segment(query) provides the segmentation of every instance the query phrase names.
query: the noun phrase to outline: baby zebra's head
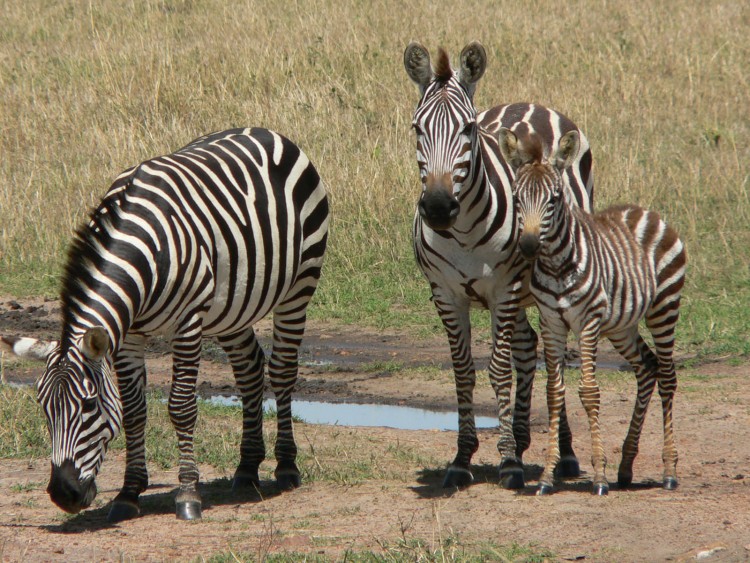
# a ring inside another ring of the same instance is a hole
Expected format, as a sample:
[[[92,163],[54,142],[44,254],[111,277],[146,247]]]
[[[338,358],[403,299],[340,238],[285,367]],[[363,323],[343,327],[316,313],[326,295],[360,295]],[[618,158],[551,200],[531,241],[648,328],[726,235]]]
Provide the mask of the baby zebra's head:
[[[512,188],[514,204],[519,228],[519,249],[523,257],[530,261],[535,260],[540,252],[542,243],[552,235],[555,212],[559,205],[567,205],[562,172],[571,165],[578,155],[580,144],[579,133],[573,129],[561,137],[557,149],[550,156],[545,157],[542,144],[538,137],[532,134],[522,141],[509,129],[501,128],[498,133],[500,149],[503,157],[515,172],[515,178]]]

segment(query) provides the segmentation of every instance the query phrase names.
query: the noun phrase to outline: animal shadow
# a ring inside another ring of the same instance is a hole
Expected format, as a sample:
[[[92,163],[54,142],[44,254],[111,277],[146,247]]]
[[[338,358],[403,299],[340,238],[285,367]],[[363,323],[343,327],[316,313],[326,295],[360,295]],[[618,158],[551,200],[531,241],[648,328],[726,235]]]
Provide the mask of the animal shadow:
[[[274,481],[261,481],[260,487],[238,492],[232,490],[232,478],[221,478],[205,483],[199,483],[199,491],[201,496],[203,515],[207,516],[206,511],[215,506],[238,505],[248,503],[257,503],[281,494]],[[51,533],[70,534],[116,528],[120,523],[112,523],[107,520],[111,502],[107,504],[98,508],[86,510],[69,518],[60,524],[40,526]],[[179,488],[164,484],[153,484],[140,497],[140,518],[156,515],[175,515],[175,497]]]

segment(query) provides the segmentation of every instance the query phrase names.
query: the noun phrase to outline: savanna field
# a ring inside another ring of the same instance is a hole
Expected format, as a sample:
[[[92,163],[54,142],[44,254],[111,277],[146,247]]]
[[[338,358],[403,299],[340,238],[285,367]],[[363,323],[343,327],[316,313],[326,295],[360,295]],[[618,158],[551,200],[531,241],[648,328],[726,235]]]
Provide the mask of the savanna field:
[[[45,494],[49,450],[44,421],[29,391],[0,387],[0,485],[6,517],[0,516],[0,559],[17,560],[363,560],[558,560],[580,555],[595,561],[689,559],[716,543],[715,561],[750,558],[750,523],[747,517],[750,323],[750,8],[743,1],[635,3],[586,0],[564,4],[548,2],[218,2],[212,1],[54,2],[9,0],[0,15],[0,301],[38,302],[56,297],[66,250],[73,232],[122,169],[177,149],[201,134],[232,127],[261,126],[283,133],[305,150],[328,188],[333,219],[322,279],[309,312],[315,327],[335,340],[337,331],[362,330],[374,337],[386,332],[428,347],[447,363],[448,347],[412,250],[411,223],[420,188],[411,119],[419,94],[403,70],[402,54],[410,40],[420,41],[434,54],[443,45],[456,63],[461,47],[476,38],[487,50],[488,66],[473,101],[480,110],[511,101],[530,101],[557,109],[579,125],[590,141],[594,160],[595,208],[628,201],[659,211],[684,239],[690,260],[677,339],[680,384],[676,420],[682,482],[673,496],[648,486],[595,503],[582,484],[543,500],[502,490],[496,482],[494,435],[483,435],[477,459],[481,484],[445,497],[439,477],[455,446],[455,434],[320,427],[299,423],[304,487],[282,496],[263,489],[264,501],[230,502],[214,484],[207,495],[215,505],[200,524],[178,523],[171,512],[176,456],[169,421],[158,398],[154,396],[149,452],[160,488],[149,505],[155,514],[115,527],[105,526],[105,504],[119,488],[124,462],[122,445],[114,449],[102,472],[108,474],[90,516],[68,517],[52,506]],[[205,482],[231,476],[239,433],[239,413],[205,407],[203,432],[222,438],[198,455]],[[631,374],[616,372],[603,376],[604,402],[615,414],[602,413],[613,448],[624,435],[634,393]],[[452,397],[452,375],[448,369],[413,370],[394,361],[382,368],[400,384],[408,405],[410,391]],[[654,401],[636,472],[659,481],[661,415]],[[584,417],[572,422],[583,466],[588,467],[588,430]],[[536,433],[526,462],[542,464],[545,435]],[[3,370],[42,370],[41,366],[4,358]],[[487,319],[478,312],[476,335],[486,348]],[[493,406],[485,374],[478,402]],[[544,412],[543,392],[536,392],[535,405]],[[571,383],[568,402],[581,406]],[[143,538],[166,548],[149,551]],[[609,448],[610,464],[620,456]]]

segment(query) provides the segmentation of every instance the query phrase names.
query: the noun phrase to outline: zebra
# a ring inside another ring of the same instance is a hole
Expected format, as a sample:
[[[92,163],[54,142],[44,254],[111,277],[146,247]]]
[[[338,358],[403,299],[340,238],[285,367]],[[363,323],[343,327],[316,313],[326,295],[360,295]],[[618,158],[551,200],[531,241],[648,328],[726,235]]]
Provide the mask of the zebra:
[[[674,338],[687,262],[686,250],[676,231],[667,225],[657,213],[632,205],[615,206],[592,215],[564,201],[562,173],[575,161],[580,145],[579,133],[571,130],[561,138],[557,152],[548,158],[543,155],[540,140],[535,137],[521,141],[510,129],[499,130],[499,142],[504,158],[517,169],[513,192],[520,230],[519,255],[533,264],[531,292],[539,309],[548,377],[549,443],[544,471],[540,479],[537,492],[542,495],[552,493],[554,468],[559,456],[557,441],[560,409],[564,401],[563,358],[567,336],[570,330],[579,335],[582,370],[579,394],[588,418],[592,438],[593,494],[608,495],[609,485],[605,474],[606,458],[599,425],[599,389],[595,377],[597,345],[601,337],[608,337],[614,347],[633,367],[637,380],[637,398],[628,432],[622,448],[622,459],[618,472],[618,484],[622,487],[630,486],[633,476],[632,469],[647,408],[657,381],[663,412],[663,489],[671,490],[678,486],[676,467],[678,458],[673,431],[673,402],[677,384],[675,365],[673,360]],[[655,353],[639,333],[638,324],[643,319],[653,338]]]
[[[123,486],[111,505],[108,518],[114,522],[139,516],[139,496],[148,486],[144,442],[146,415],[144,345],[148,336],[164,335],[172,348],[173,373],[167,408],[177,435],[179,450],[179,488],[175,499],[178,519],[201,519],[201,498],[197,488],[199,473],[192,448],[197,414],[196,387],[202,337],[215,337],[228,355],[242,399],[243,418],[240,458],[232,486],[239,491],[259,485],[258,467],[265,456],[262,427],[265,356],[252,326],[268,313],[273,312],[273,343],[267,370],[278,410],[278,435],[275,447],[277,485],[281,490],[300,486],[291,413],[291,396],[298,373],[298,352],[304,331],[307,307],[319,281],[328,232],[329,210],[326,190],[314,166],[296,145],[276,132],[260,128],[237,128],[202,136],[176,152],[148,160],[119,174],[88,222],[78,229],[69,251],[61,288],[62,334],[58,343],[39,343],[27,338],[5,338],[5,347],[27,356],[47,355],[47,366],[37,385],[38,399],[46,416],[52,443],[52,467],[48,490],[52,501],[71,514],[89,507],[96,494],[95,480],[111,440],[124,428],[126,443],[126,466]]]
[[[524,307],[532,303],[528,294],[529,267],[515,252],[517,232],[510,188],[514,173],[500,153],[496,135],[501,125],[523,134],[538,132],[548,153],[556,147],[562,134],[578,130],[582,148],[579,159],[565,173],[566,198],[588,211],[593,197],[592,157],[585,137],[571,120],[554,110],[528,103],[505,104],[477,114],[472,97],[487,65],[484,47],[477,41],[467,44],[461,52],[459,69],[453,70],[446,51],[440,48],[433,68],[427,48],[414,41],[404,51],[404,65],[408,76],[418,86],[421,97],[411,122],[417,138],[416,154],[422,187],[413,223],[413,242],[417,263],[430,284],[432,299],[448,336],[455,378],[459,424],[456,456],[446,470],[443,487],[467,486],[474,480],[469,465],[478,447],[473,406],[475,367],[471,351],[470,307],[482,307],[491,313],[493,344],[488,373],[497,399],[499,424],[500,484],[507,489],[524,488],[522,456],[530,443],[529,416],[533,379],[536,367],[537,336],[528,323]],[[566,418],[563,413],[561,439],[563,457],[558,470],[565,476],[578,476],[579,468]],[[511,421],[510,396],[512,381],[511,354],[518,374],[514,415]]]

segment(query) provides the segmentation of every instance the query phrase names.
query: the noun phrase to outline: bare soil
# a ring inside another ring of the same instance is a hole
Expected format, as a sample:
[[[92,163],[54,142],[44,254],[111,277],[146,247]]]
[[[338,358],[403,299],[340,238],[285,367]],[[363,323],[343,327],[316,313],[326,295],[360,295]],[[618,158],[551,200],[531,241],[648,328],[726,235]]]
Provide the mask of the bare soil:
[[[142,497],[142,517],[113,526],[106,523],[107,501],[115,496],[123,478],[124,454],[110,454],[98,477],[99,495],[94,508],[74,517],[64,516],[46,497],[49,460],[0,459],[0,559],[4,561],[192,560],[231,552],[251,555],[260,560],[270,554],[299,553],[342,560],[348,552],[370,551],[387,557],[396,553],[419,560],[443,547],[440,556],[455,557],[515,543],[553,552],[558,560],[615,561],[750,561],[750,439],[750,392],[747,362],[730,358],[683,369],[676,409],[680,487],[671,493],[661,489],[661,417],[658,400],[653,402],[642,438],[633,487],[620,491],[614,484],[608,497],[592,497],[588,424],[572,385],[568,392],[568,407],[577,451],[584,474],[580,479],[561,483],[556,494],[541,498],[534,495],[545,452],[546,407],[539,378],[532,413],[532,446],[525,456],[527,488],[517,493],[498,486],[496,431],[480,431],[480,448],[474,458],[475,484],[463,490],[442,489],[442,469],[407,460],[402,474],[354,483],[305,482],[300,489],[279,494],[271,481],[263,481],[260,494],[249,498],[233,498],[226,475],[202,466],[203,521],[195,524],[175,520],[173,499],[177,468],[166,471],[150,466],[151,487]],[[448,347],[442,338],[417,339],[402,333],[311,322],[306,337],[297,397],[315,400],[398,404],[453,411],[455,402],[451,377],[438,369],[419,369],[423,366],[449,367]],[[406,444],[424,456],[448,461],[454,456],[455,432],[397,430],[389,428],[336,428],[297,424],[300,448],[319,447],[329,441],[355,439],[370,445],[375,456],[394,444]],[[602,424],[613,481],[635,394],[631,377],[602,376]],[[0,333],[54,338],[60,330],[56,302],[0,300]],[[234,393],[231,372],[218,348],[205,347],[200,390],[203,395]],[[155,386],[169,385],[169,362],[164,343],[154,342],[149,353],[149,383]],[[9,382],[32,382],[42,368],[22,363],[6,367],[5,376]],[[494,396],[485,378],[480,379],[475,397],[479,414],[494,414]],[[473,344],[480,368],[486,365],[490,344],[481,334]],[[613,368],[620,362],[605,348],[601,362]],[[256,331],[267,344],[271,326],[265,322]],[[321,464],[341,461],[321,458]]]

